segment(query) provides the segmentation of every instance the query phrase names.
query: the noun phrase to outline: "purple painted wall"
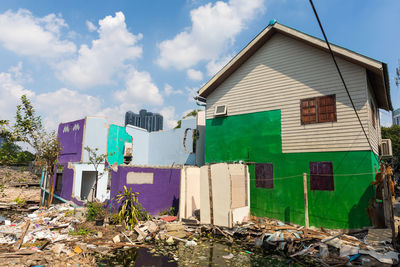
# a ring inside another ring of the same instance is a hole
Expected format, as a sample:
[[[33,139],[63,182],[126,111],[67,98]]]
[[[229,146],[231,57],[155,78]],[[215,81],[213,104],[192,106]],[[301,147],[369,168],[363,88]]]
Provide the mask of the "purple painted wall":
[[[74,170],[68,168],[68,163],[64,164],[59,164],[63,166],[62,182],[61,193],[59,194],[54,193],[63,199],[71,201],[80,206],[82,206],[83,202],[76,199],[72,196],[73,184],[74,174]],[[54,181],[54,186],[56,186],[56,173],[53,177]]]
[[[60,154],[58,159],[60,163],[76,162],[80,162],[82,157],[82,151],[83,135],[85,123],[85,119],[60,124],[58,128],[58,137],[61,144],[62,150]]]
[[[132,167],[118,166],[117,172],[112,171],[110,195],[111,198],[115,198],[119,191],[123,191],[124,187],[132,188],[132,191],[139,193],[138,199],[140,204],[153,216],[159,215],[160,212],[174,206],[177,213],[179,206],[180,182],[180,169],[157,168],[143,167]],[[128,172],[149,172],[153,173],[153,184],[126,184],[126,179]],[[115,209],[118,205],[115,199],[113,199],[113,206]]]

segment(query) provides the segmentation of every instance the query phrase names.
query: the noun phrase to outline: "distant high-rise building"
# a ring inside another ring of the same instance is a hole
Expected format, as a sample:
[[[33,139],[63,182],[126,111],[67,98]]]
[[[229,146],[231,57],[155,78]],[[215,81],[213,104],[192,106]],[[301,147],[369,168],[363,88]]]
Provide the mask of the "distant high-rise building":
[[[157,113],[148,112],[144,109],[143,109],[139,111],[139,115],[131,111],[126,112],[125,119],[125,125],[129,124],[135,126],[146,129],[150,132],[153,131],[158,131],[163,129],[163,116]]]
[[[392,113],[393,125],[400,125],[400,108],[395,110]]]

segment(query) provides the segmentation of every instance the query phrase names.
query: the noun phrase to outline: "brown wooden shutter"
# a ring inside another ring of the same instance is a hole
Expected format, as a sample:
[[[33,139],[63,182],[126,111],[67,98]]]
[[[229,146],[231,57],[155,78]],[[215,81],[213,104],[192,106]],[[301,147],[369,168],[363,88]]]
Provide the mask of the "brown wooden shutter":
[[[336,102],[335,95],[328,95],[330,96],[326,96],[318,97],[318,122],[335,122],[336,120]]]
[[[310,162],[310,189],[313,190],[320,190],[333,191],[334,189],[333,167],[332,162]]]
[[[255,166],[255,177],[256,187],[261,188],[273,188],[273,164],[271,163],[257,163]]]
[[[317,121],[317,113],[316,98],[308,98],[310,99],[305,99],[301,100],[301,123],[303,124],[307,124],[316,123]]]

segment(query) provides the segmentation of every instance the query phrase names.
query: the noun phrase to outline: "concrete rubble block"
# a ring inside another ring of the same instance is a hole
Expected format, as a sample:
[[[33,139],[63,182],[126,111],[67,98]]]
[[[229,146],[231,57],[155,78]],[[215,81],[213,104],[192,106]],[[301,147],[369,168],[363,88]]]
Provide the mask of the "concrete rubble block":
[[[137,224],[134,229],[138,234],[138,236],[137,240],[140,241],[145,238],[147,237],[145,236],[149,235],[141,229],[143,229],[143,227],[139,227]]]
[[[98,238],[102,238],[103,236],[103,234],[100,230],[97,234]]]
[[[335,238],[331,240],[329,240],[332,237],[328,237],[320,241],[323,243],[325,243],[336,248],[340,249],[343,243],[339,238]],[[328,240],[330,241],[327,242],[325,241]]]
[[[340,257],[345,257],[350,255],[354,255],[359,253],[359,248],[357,247],[343,244],[340,248]]]
[[[319,247],[319,256],[322,258],[327,258],[329,255],[329,250],[327,245],[325,244],[320,244]]]
[[[113,241],[115,243],[120,243],[121,241],[119,235],[115,235],[117,236],[114,236]]]
[[[166,225],[167,232],[171,232],[184,231],[185,227],[180,223],[171,223]]]
[[[151,234],[152,233],[156,232],[158,228],[157,224],[152,221],[148,221],[149,222],[146,222],[147,227],[148,225],[148,230]]]
[[[183,231],[171,231],[173,232],[168,232],[168,234],[166,235],[175,237],[180,238],[184,238],[188,236],[187,232]]]

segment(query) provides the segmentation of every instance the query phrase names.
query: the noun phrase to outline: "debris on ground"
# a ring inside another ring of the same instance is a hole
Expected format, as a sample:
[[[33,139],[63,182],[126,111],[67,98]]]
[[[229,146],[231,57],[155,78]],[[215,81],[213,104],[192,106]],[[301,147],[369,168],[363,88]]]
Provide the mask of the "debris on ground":
[[[180,259],[176,248],[194,249],[203,246],[204,242],[215,237],[224,240],[229,244],[243,244],[251,248],[242,253],[252,255],[257,251],[268,251],[285,256],[288,260],[302,264],[312,264],[326,266],[333,266],[370,264],[368,266],[390,266],[399,262],[398,254],[390,243],[379,240],[378,236],[384,236],[385,230],[367,229],[354,233],[312,227],[307,229],[302,226],[265,218],[253,218],[250,222],[238,225],[230,229],[211,225],[202,225],[196,220],[185,220],[179,221],[165,216],[153,217],[146,221],[140,222],[130,231],[125,230],[125,225],[108,225],[98,226],[93,222],[86,222],[85,208],[73,207],[66,204],[58,204],[46,209],[37,207],[28,213],[15,214],[0,223],[0,258],[4,259],[4,265],[11,265],[15,264],[20,266],[80,264],[80,266],[97,266],[96,258],[113,256],[117,249],[130,248],[147,248],[155,254],[168,256],[174,259]],[[234,261],[239,259],[244,255],[234,251],[226,251],[220,256],[223,261]]]

